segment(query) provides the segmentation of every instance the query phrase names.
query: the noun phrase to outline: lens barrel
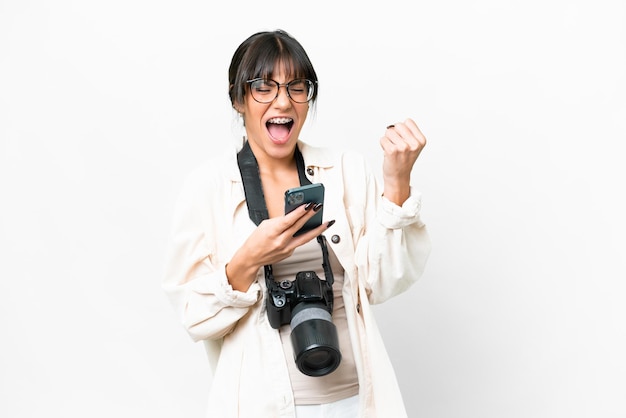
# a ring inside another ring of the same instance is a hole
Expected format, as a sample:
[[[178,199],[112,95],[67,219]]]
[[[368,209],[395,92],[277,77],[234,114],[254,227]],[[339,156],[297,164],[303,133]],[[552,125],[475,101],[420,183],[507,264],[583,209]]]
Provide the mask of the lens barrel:
[[[336,328],[332,321],[331,315],[323,304],[300,303],[292,310],[291,329],[292,327],[291,338],[296,365],[303,374],[316,377],[326,375],[332,372],[339,366],[341,359],[341,354],[339,350],[338,335]]]

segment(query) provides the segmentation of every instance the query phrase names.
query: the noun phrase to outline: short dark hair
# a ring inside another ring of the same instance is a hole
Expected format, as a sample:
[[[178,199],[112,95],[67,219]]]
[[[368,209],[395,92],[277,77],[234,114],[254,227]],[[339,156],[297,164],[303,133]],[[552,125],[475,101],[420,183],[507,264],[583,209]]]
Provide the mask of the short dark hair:
[[[315,102],[318,93],[317,76],[309,57],[302,45],[288,33],[282,30],[256,32],[242,42],[233,55],[229,69],[229,97],[233,105],[243,103],[248,85],[247,81],[256,78],[272,78],[277,64],[283,65],[288,74],[296,78],[305,78],[314,82],[315,88],[311,103]]]

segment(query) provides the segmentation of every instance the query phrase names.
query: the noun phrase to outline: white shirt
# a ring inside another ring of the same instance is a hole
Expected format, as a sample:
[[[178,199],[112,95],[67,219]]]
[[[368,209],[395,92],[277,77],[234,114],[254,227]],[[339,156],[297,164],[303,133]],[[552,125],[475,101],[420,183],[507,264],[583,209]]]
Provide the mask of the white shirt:
[[[295,416],[294,401],[279,333],[269,325],[265,309],[263,268],[259,269],[257,279],[245,293],[233,290],[226,277],[224,266],[256,227],[249,217],[234,148],[225,155],[214,157],[192,172],[186,181],[178,201],[173,223],[171,249],[168,255],[163,285],[182,323],[194,341],[204,341],[213,374],[208,403],[208,416],[223,418],[239,417],[254,418],[291,418]],[[326,148],[318,148],[299,142],[310,182],[325,185],[324,221],[335,219],[336,223],[324,234],[345,271],[343,294],[351,342],[354,349],[360,389],[360,417],[367,418],[407,417],[393,369],[369,304],[381,303],[408,289],[421,275],[430,251],[429,237],[420,216],[420,197],[414,190],[401,208],[382,197],[374,175],[363,158],[353,153],[342,153]]]

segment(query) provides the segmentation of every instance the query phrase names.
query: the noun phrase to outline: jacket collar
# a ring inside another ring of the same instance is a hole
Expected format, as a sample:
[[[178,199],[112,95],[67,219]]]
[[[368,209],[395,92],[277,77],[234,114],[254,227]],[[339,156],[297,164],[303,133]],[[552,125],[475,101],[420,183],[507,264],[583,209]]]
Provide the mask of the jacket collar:
[[[333,153],[331,149],[313,146],[301,141],[298,141],[298,146],[304,158],[305,164],[306,167],[329,168],[336,164],[336,153]]]
[[[303,156],[306,168],[328,168],[333,167],[336,163],[336,153],[332,153],[332,149],[313,146],[306,143],[298,139],[297,145]],[[234,152],[229,152],[228,165],[230,168],[230,178],[232,182],[242,183],[241,176],[237,162],[236,154],[241,148],[241,146],[234,148]]]

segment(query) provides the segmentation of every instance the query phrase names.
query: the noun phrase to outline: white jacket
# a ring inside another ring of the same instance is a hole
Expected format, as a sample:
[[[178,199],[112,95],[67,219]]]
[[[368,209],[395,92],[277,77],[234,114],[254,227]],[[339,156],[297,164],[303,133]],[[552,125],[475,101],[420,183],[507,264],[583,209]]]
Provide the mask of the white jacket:
[[[227,154],[211,159],[191,173],[184,185],[175,210],[171,251],[168,255],[163,286],[184,326],[194,341],[204,341],[213,375],[208,405],[208,416],[215,418],[291,418],[295,416],[293,397],[279,333],[269,325],[265,309],[263,268],[259,270],[256,281],[246,293],[232,290],[225,275],[225,265],[256,226],[249,218],[234,148]],[[299,141],[310,181],[325,185],[324,222],[335,219],[336,223],[326,232],[327,240],[345,270],[343,296],[360,385],[360,416],[364,418],[403,418],[406,414],[395,374],[376,325],[370,305],[382,302],[408,289],[421,275],[430,250],[429,236],[420,218],[420,198],[413,189],[410,197],[401,208],[382,197],[374,176],[363,158],[353,153],[342,153],[326,148],[316,148]]]

